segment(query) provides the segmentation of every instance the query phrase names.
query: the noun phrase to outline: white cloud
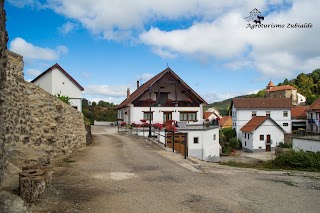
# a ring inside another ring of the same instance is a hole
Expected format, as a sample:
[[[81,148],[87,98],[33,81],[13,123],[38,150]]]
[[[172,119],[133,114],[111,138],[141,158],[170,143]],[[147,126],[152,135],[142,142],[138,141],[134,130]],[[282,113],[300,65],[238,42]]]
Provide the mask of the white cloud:
[[[83,97],[89,100],[90,101],[94,101],[99,102],[97,101],[102,100],[115,103],[115,104],[119,104],[120,103],[126,98],[127,90],[128,87],[123,85],[88,85],[90,86],[86,86],[84,91],[83,92]]]
[[[118,97],[122,97],[126,96],[127,87],[125,86],[119,86],[101,85],[88,85],[90,86],[86,86],[84,91],[83,93],[88,95],[88,94],[92,95],[109,96]]]
[[[30,76],[31,77],[36,77],[42,73],[42,72],[36,69],[33,69],[31,68],[26,70],[26,74]]]
[[[62,54],[66,54],[68,51],[67,47],[63,46],[58,46],[56,50],[55,50],[48,48],[39,47],[27,42],[22,38],[18,37],[13,39],[10,43],[10,45],[9,49],[12,51],[17,53],[23,56],[24,60],[28,62],[36,60],[40,60],[49,61],[57,60],[60,56]]]
[[[320,36],[318,13],[320,9],[320,1],[310,0],[308,1],[292,1],[292,6],[281,10],[274,11],[265,16],[264,24],[276,23],[284,23],[286,28],[288,23],[312,23],[314,28],[308,29],[299,28],[293,29],[252,29],[246,28],[247,22],[243,17],[242,10],[238,10],[228,11],[212,21],[207,21],[197,22],[187,29],[177,29],[169,31],[160,30],[159,28],[153,28],[141,34],[140,38],[143,43],[151,47],[151,50],[158,49],[162,51],[158,53],[161,57],[166,56],[161,52],[177,55],[186,55],[194,57],[201,60],[202,56],[206,61],[208,56],[211,61],[217,59],[227,61],[226,67],[234,70],[246,68],[257,69],[265,77],[283,78],[284,77],[292,77],[301,72],[309,72],[319,67],[319,63],[316,62],[320,55],[320,43],[316,42]],[[270,3],[279,3],[279,1],[267,2]]]
[[[22,8],[26,6],[35,6],[37,5],[37,1],[33,0],[7,0],[9,3],[17,7]]]
[[[67,34],[74,30],[78,28],[78,25],[75,23],[73,23],[69,21],[68,22],[62,25],[59,29],[60,32],[65,35],[66,34]]]

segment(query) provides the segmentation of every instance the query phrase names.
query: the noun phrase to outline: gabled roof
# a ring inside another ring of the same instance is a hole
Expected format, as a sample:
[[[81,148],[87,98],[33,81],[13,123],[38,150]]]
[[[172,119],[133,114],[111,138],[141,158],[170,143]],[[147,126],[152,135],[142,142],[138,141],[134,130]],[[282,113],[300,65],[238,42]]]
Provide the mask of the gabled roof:
[[[57,63],[55,64],[42,73],[30,82],[34,83],[34,82],[39,79],[47,73],[53,70],[54,70],[54,68],[58,69],[70,80],[82,91],[85,89],[72,77],[58,64]]]
[[[306,106],[296,106],[293,108],[291,108],[291,117],[294,119],[306,119],[307,115],[307,111],[308,107]]]
[[[265,121],[269,119],[270,120],[284,132],[285,132],[282,127],[281,127],[271,118],[267,116],[254,116],[251,120],[240,129],[243,132],[251,133],[252,132],[262,125]]]
[[[204,112],[204,119],[208,119],[213,113],[214,112]]]
[[[320,98],[317,99],[309,106],[309,110],[315,110],[320,109]]]
[[[280,109],[284,109],[292,108],[293,106],[290,98],[234,98],[233,101],[232,100],[234,106],[239,109],[243,108],[254,109],[265,109],[269,108]]]
[[[278,91],[287,90],[297,90],[296,88],[289,85],[284,85],[280,86],[276,86],[271,88],[265,91],[268,92]]]
[[[207,104],[207,102],[203,99],[189,86],[175,73],[169,68],[167,68],[149,80],[138,88],[131,94],[129,98],[126,99],[116,107],[116,109],[120,109],[125,107],[127,106],[135,100],[141,95],[148,90],[148,87],[152,86],[158,81],[166,74],[169,73],[181,83],[185,88],[189,89],[192,94],[202,103]]]
[[[230,116],[223,116],[219,121],[219,126],[221,127],[227,125],[229,125],[229,127],[232,127],[232,117]]]

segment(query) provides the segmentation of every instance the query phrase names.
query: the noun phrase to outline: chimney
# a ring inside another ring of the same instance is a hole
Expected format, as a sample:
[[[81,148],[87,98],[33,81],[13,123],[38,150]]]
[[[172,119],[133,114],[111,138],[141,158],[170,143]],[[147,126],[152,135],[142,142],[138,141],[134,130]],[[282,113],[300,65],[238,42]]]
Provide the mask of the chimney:
[[[137,81],[137,90],[139,87],[139,81]]]
[[[130,97],[130,89],[128,87],[127,92],[127,99],[131,98]]]

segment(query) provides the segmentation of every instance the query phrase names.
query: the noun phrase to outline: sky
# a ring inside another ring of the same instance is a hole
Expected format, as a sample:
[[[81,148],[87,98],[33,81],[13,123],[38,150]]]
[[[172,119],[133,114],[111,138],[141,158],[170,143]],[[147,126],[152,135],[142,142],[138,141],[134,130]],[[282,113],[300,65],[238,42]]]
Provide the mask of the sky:
[[[83,97],[91,101],[101,100],[118,104],[126,98],[127,87],[133,92],[136,88],[137,79],[142,83],[169,67],[203,98],[209,103],[223,100],[241,95],[254,93],[266,87],[270,80],[277,84],[286,78],[291,79],[302,73],[309,73],[320,67],[320,20],[319,16],[320,0],[214,0],[56,0],[4,0],[7,19],[6,24],[9,37],[8,48],[24,57],[24,80],[31,80],[56,63],[62,67],[84,88]],[[249,13],[256,8],[264,18],[261,22],[264,26],[251,28],[254,24]],[[309,27],[289,27],[297,24]]]

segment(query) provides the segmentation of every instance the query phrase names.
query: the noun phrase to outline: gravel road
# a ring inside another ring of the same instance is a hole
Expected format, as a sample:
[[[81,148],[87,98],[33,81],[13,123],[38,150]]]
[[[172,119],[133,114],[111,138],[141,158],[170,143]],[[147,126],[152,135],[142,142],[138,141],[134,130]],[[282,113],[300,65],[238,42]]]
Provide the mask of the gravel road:
[[[94,139],[94,144],[78,151],[67,160],[59,164],[55,169],[52,186],[47,188],[42,200],[32,205],[32,212],[150,212],[267,212],[320,212],[320,173],[259,171],[251,169],[238,169],[211,163],[194,160],[192,162],[185,160],[179,155],[164,149],[144,138],[133,136],[118,135],[115,127],[93,127]],[[194,168],[195,163],[201,165],[201,170]]]

